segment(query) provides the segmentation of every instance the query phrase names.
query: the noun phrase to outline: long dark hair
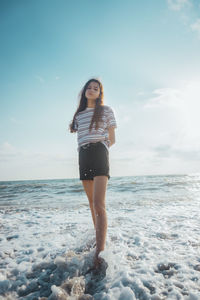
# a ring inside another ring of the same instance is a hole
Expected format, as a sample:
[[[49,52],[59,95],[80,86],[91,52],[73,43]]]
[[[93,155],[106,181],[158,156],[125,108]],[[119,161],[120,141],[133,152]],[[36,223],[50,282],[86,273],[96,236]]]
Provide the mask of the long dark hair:
[[[71,133],[76,132],[74,125],[75,121],[75,116],[80,112],[86,109],[87,105],[87,98],[85,97],[85,93],[90,82],[96,82],[99,84],[100,92],[99,96],[96,100],[93,116],[91,122],[89,129],[91,131],[94,122],[95,124],[96,122],[95,129],[97,130],[99,126],[99,122],[101,121],[102,113],[103,115],[104,103],[104,95],[103,86],[100,80],[95,78],[90,78],[92,79],[88,80],[82,89],[79,94],[80,99],[77,110],[76,111],[73,117],[73,119],[69,126],[69,129]]]

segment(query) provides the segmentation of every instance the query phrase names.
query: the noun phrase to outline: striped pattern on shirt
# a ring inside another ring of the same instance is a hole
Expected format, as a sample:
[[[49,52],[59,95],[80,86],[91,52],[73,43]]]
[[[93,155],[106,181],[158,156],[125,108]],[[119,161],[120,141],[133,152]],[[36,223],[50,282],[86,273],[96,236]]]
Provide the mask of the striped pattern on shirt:
[[[85,110],[78,113],[75,118],[75,130],[78,132],[77,137],[78,146],[77,151],[79,151],[81,146],[88,143],[102,142],[109,151],[109,136],[108,129],[111,127],[117,128],[117,125],[113,109],[110,106],[104,105],[104,109],[102,119],[103,120],[99,122],[99,127],[96,131],[95,127],[95,123],[93,123],[93,126],[91,131],[89,133],[89,128],[94,111],[94,108],[88,108],[88,106]]]

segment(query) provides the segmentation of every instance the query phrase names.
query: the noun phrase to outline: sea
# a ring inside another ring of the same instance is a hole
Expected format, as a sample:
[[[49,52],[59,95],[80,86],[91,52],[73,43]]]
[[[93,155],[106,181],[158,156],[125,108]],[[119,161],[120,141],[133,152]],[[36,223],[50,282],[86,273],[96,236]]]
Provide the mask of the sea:
[[[186,175],[135,176],[111,177],[108,182],[106,194],[106,206],[108,225],[105,249],[100,253],[103,263],[98,272],[91,269],[95,248],[95,233],[88,201],[80,179],[5,181],[0,182],[0,299],[17,299],[32,300],[36,299],[81,300],[130,300],[134,299],[147,300],[179,299],[190,300],[200,300],[200,174],[184,174]]]

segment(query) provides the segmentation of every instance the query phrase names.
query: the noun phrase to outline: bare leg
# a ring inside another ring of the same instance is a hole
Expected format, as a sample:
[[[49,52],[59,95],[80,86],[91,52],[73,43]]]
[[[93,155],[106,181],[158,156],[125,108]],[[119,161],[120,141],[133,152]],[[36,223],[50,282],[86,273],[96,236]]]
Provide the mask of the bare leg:
[[[98,255],[104,248],[106,240],[107,226],[107,219],[105,203],[105,198],[108,179],[108,177],[106,176],[95,176],[94,178],[93,197],[93,201],[96,220],[96,250],[94,262],[96,268],[100,262],[99,258],[98,260]]]
[[[96,229],[95,222],[96,224],[95,219],[95,215],[93,201],[93,188],[94,184],[93,180],[82,180],[82,183],[85,191],[88,198],[91,212],[94,226],[95,230]]]

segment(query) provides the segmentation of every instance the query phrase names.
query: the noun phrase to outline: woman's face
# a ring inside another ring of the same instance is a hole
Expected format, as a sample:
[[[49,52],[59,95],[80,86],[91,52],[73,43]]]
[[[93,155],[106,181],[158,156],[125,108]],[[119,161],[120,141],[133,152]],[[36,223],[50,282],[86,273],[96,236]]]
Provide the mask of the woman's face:
[[[88,99],[92,99],[94,100],[98,98],[100,94],[100,88],[98,83],[96,82],[92,82],[94,81],[90,82],[87,88],[85,93],[85,97]]]

